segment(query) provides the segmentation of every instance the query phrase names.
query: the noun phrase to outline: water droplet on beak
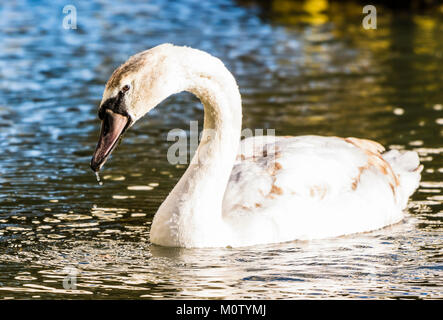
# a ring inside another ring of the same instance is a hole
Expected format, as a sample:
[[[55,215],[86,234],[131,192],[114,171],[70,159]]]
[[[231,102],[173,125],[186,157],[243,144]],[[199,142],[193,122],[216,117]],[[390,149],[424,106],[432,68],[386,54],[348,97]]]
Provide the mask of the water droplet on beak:
[[[100,178],[99,173],[97,170],[95,173],[97,181],[100,186],[104,184],[103,183]]]

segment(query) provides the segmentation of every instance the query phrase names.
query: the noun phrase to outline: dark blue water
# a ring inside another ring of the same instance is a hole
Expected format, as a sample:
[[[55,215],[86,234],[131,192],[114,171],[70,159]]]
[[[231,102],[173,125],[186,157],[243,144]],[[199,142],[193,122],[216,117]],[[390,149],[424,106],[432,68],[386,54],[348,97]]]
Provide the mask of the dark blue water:
[[[443,11],[438,8],[427,12],[401,13],[378,7],[378,28],[369,31],[362,28],[361,5],[321,1],[273,1],[270,6],[262,7],[253,1],[106,1],[70,1],[77,8],[77,29],[63,29],[65,1],[16,1],[1,3],[0,13],[0,299],[34,298],[410,298],[442,298],[443,176]],[[172,97],[129,131],[102,173],[104,185],[99,187],[88,165],[98,137],[97,109],[106,81],[114,69],[131,55],[165,42],[199,48],[221,58],[236,77],[243,97],[244,128],[275,128],[277,135],[311,134],[364,137],[376,140],[389,147],[417,150],[425,167],[419,191],[412,198],[405,222],[374,232],[322,241],[300,242],[240,249],[187,250],[160,248],[149,244],[149,229],[154,213],[186,168],[170,165],[165,157],[168,149],[167,133],[174,128],[189,130],[189,120],[203,120],[203,110],[197,99],[187,93]],[[65,288],[62,282],[75,273],[76,288]],[[134,190],[133,186],[149,186],[148,190]]]

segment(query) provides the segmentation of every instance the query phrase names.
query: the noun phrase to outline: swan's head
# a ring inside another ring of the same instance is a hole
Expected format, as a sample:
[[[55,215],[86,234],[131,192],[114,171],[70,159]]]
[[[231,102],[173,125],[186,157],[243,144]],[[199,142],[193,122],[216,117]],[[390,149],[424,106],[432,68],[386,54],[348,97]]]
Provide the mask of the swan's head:
[[[185,77],[181,73],[183,69],[180,63],[180,50],[186,50],[186,48],[178,47],[168,44],[164,44],[135,55],[114,71],[106,85],[102,100],[99,107],[98,116],[102,122],[99,140],[91,162],[92,171],[99,171],[111,153],[126,130],[145,114],[170,95],[184,90],[183,81]]]

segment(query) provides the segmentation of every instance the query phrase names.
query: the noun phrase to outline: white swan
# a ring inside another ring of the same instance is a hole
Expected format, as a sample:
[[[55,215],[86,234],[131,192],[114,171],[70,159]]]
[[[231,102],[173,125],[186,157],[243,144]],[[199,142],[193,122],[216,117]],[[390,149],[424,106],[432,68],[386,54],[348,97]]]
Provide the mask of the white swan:
[[[135,55],[114,71],[107,83],[99,111],[102,127],[98,145],[91,161],[91,168],[97,172],[104,163],[125,130],[170,95],[183,91],[194,93],[204,104],[204,132],[195,157],[180,180],[159,208],[154,218],[150,232],[151,242],[162,246],[191,247],[241,246],[297,240],[331,237],[377,229],[401,221],[409,197],[419,185],[421,167],[416,152],[401,152],[393,150],[383,154],[384,148],[376,142],[364,139],[312,136],[261,138],[257,137],[240,140],[242,112],[240,95],[235,79],[220,60],[204,52],[190,48],[164,44]]]

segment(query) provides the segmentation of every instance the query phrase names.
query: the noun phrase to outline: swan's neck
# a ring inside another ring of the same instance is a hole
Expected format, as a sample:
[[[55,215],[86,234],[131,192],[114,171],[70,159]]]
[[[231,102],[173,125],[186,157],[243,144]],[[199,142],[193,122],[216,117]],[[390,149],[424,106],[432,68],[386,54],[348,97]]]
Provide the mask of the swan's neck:
[[[223,239],[229,236],[224,228],[222,216],[222,201],[238,149],[241,131],[241,100],[237,85],[233,77],[227,69],[217,60],[217,64],[212,64],[210,70],[192,72],[188,73],[188,84],[186,90],[196,95],[204,105],[204,129],[200,143],[194,156],[187,170],[159,209],[154,219],[151,231],[151,241],[157,244],[172,246],[193,246],[197,243],[206,243],[210,240],[212,245],[223,245]]]

